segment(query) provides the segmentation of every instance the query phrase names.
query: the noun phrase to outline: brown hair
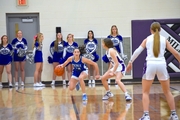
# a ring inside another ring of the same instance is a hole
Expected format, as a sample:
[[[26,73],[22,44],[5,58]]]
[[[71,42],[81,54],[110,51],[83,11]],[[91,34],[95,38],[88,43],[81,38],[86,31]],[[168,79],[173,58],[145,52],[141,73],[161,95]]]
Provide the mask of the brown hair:
[[[7,37],[7,41],[8,40],[8,36],[7,35],[3,35],[1,38],[1,40],[0,49],[3,45],[3,38],[6,37]],[[7,42],[8,44],[8,41]]]
[[[55,51],[58,51],[58,37],[57,37],[59,33],[57,33],[56,36],[56,40],[54,41],[54,45]],[[62,35],[60,32],[61,36],[61,41],[63,45],[63,40]]]
[[[111,31],[110,35],[114,35],[113,34],[112,30],[114,26],[116,29],[116,34],[119,35],[117,26],[116,25],[112,25],[111,27]]]
[[[40,37],[44,34],[40,33],[37,33],[37,34],[34,40],[33,45],[33,49],[34,47],[35,42],[38,42],[39,44],[43,42],[40,40]]]
[[[110,40],[112,39],[106,38],[104,39],[103,40],[103,41],[106,47],[111,48],[115,47],[113,46],[113,42]]]
[[[159,32],[161,28],[159,27],[161,27],[159,23],[160,22],[153,22],[151,25],[151,29],[154,33],[154,37],[153,48],[153,52],[155,57],[158,57],[160,50],[160,37]]]

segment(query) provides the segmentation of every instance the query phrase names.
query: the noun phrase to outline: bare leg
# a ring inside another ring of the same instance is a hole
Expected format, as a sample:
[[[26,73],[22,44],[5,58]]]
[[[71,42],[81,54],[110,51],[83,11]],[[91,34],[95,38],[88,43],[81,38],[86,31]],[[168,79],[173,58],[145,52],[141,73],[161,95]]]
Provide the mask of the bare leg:
[[[34,74],[34,83],[37,83],[38,81],[39,71],[41,67],[41,63],[36,63],[36,66]]]
[[[109,85],[108,87],[107,79],[111,78],[112,76],[109,75],[109,71],[107,71],[102,77],[101,79],[102,83],[106,90],[107,92],[109,89]]]
[[[20,63],[18,62],[14,62],[15,66],[15,72],[14,70],[15,74],[15,82],[18,82],[19,78],[18,79],[18,74]]]
[[[25,61],[21,61],[23,62],[20,62],[20,66],[21,74],[21,78],[22,82],[25,82]]]
[[[0,65],[0,82],[2,82],[2,75],[4,68],[4,66],[2,65]]]
[[[11,64],[7,64],[9,65],[6,65],[6,71],[8,75],[9,84],[12,84],[12,79],[11,68]]]

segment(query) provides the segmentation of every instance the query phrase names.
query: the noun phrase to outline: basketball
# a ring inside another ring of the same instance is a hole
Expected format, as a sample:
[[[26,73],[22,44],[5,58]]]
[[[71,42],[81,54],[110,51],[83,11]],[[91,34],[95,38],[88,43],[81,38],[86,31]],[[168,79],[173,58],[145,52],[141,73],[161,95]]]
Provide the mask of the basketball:
[[[54,73],[58,76],[62,76],[64,73],[64,69],[65,68],[61,67],[56,66],[54,70]]]

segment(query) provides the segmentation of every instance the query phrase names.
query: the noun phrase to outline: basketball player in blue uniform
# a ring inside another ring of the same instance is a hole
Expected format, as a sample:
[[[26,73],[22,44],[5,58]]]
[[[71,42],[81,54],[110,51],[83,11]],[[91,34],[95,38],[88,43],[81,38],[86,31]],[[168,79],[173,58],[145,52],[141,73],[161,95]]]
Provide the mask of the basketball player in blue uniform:
[[[63,56],[64,59],[62,60],[61,58],[60,63],[61,64],[65,62],[63,61],[66,61],[69,57],[73,56],[73,53],[74,49],[78,47],[78,45],[75,41],[74,43],[74,35],[72,34],[68,34],[67,37],[67,41],[64,46],[65,46]],[[70,80],[72,73],[72,64],[70,63],[68,64],[67,65],[67,72],[68,80]],[[66,83],[65,79],[63,82],[64,86]]]
[[[127,58],[127,55],[124,55],[123,46],[123,39],[121,35],[119,35],[117,26],[115,25],[114,24],[111,28],[111,34],[106,38],[110,38],[112,40],[113,44],[114,47],[121,56],[123,59],[124,60],[128,59]],[[105,54],[102,58],[104,62],[109,64],[110,66],[109,61],[106,55]],[[110,83],[110,79],[108,79],[108,83]]]
[[[0,51],[0,87],[3,87],[2,82],[1,84],[2,78],[2,74],[5,66],[8,77],[9,83],[9,87],[12,87],[12,80],[11,67],[12,57],[13,49],[11,45],[12,44],[8,44],[8,37],[5,35],[4,34],[1,38]]]
[[[35,67],[34,78],[34,87],[40,87],[45,86],[45,85],[41,83],[41,76],[43,68],[43,59],[42,46],[42,42],[44,38],[42,33],[38,33],[36,37],[35,38],[33,48],[34,61],[36,68]]]
[[[108,79],[112,77],[115,77],[115,80],[117,84],[123,92],[124,92],[126,101],[130,101],[132,99],[130,95],[128,93],[126,89],[124,84],[121,81],[122,77],[125,76],[126,67],[123,60],[118,53],[113,47],[113,41],[112,43],[111,39],[107,38],[103,40],[102,45],[103,47],[106,51],[106,55],[108,58],[110,62],[110,66],[107,72],[102,76],[101,80],[106,90],[106,94],[104,95],[102,99],[105,100],[110,99],[108,98],[113,97],[113,95],[110,90],[108,85],[107,80]]]
[[[84,44],[86,47],[86,51],[88,55],[89,53],[89,59],[95,62],[97,62],[99,58],[99,56],[96,51],[98,46],[98,42],[97,39],[94,38],[94,34],[92,30],[88,31],[88,34],[87,39],[84,40]],[[95,71],[92,70],[94,70],[93,66],[89,65],[88,64],[89,73],[89,77],[88,75],[89,79],[89,83],[88,81],[89,85],[91,83],[95,84]],[[90,75],[90,71],[93,71],[93,80],[91,81]]]
[[[22,37],[22,31],[19,30],[17,33],[17,38],[13,39],[11,45],[12,43],[12,46],[14,50],[14,55],[15,71],[15,86],[18,86],[18,72],[20,68],[21,76],[21,85],[24,86],[25,78],[25,71],[24,67],[25,67],[26,54],[25,54],[27,49],[28,49],[27,45],[27,41],[26,39]]]
[[[166,49],[172,53],[178,61],[180,64],[180,54],[173,48],[165,37],[159,34],[159,33],[161,29],[161,25],[157,22],[153,22],[150,27],[151,35],[149,35],[146,39],[145,38],[141,44],[134,52],[127,67],[127,72],[131,70],[132,68],[132,64],[134,61],[144,49],[145,47],[147,51],[147,53],[145,71],[143,71],[142,84],[142,92],[143,92],[142,96],[142,100],[144,113],[142,117],[138,120],[150,120],[149,111],[149,96],[150,88],[154,80],[155,75],[157,75],[158,78],[160,83],[161,83],[162,88],[168,104],[171,110],[171,113],[170,120],[179,120],[175,110],[175,105],[174,98],[171,92],[170,87],[170,82],[169,75],[167,71],[167,64],[164,55]]]
[[[56,38],[56,40],[51,43],[50,48],[51,53],[53,57],[53,77],[51,85],[55,85],[56,75],[54,74],[54,70],[57,65],[59,65],[59,61],[63,56],[64,47],[66,44],[67,43],[63,40],[62,35],[61,33],[57,33]],[[65,81],[65,72],[64,75],[62,77],[63,81]]]
[[[93,62],[93,61],[88,59],[84,57],[82,57],[82,54],[85,53],[84,47],[78,47],[80,48],[75,48],[73,52],[73,56],[69,57],[65,62],[64,64],[59,65],[59,67],[65,67],[68,63],[72,63],[73,67],[72,75],[70,81],[69,86],[69,90],[73,91],[79,81],[83,94],[82,99],[84,101],[86,101],[88,99],[85,91],[85,86],[84,79],[87,78],[88,74],[88,69],[86,65],[87,64],[93,65],[94,69],[95,68],[96,73],[96,77],[98,80],[100,76],[99,75],[99,71],[97,63]]]

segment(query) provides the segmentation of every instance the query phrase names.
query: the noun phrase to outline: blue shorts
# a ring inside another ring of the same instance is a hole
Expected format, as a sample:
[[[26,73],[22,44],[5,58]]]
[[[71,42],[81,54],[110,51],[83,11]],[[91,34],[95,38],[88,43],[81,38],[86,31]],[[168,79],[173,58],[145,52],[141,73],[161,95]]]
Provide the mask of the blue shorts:
[[[74,71],[73,70],[72,74],[71,78],[73,78],[77,80],[79,80],[79,77],[82,72],[85,72],[88,76],[88,68],[87,70],[79,71],[80,72]]]

